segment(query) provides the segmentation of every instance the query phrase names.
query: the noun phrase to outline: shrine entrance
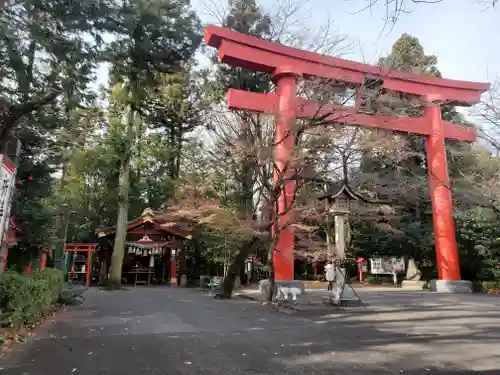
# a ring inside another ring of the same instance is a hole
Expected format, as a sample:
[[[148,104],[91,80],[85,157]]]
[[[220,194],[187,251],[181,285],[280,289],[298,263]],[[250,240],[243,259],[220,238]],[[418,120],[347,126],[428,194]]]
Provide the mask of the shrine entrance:
[[[95,274],[95,253],[97,244],[77,243],[70,243],[65,245],[64,252],[64,267],[63,271],[65,276],[65,280],[84,284],[88,288],[90,285],[93,278],[95,279],[94,272]],[[45,266],[42,261],[43,268],[41,267],[42,270]]]
[[[413,74],[336,58],[288,47],[223,28],[210,25],[205,29],[205,44],[219,49],[219,60],[232,66],[271,74],[276,86],[276,93],[264,94],[232,89],[228,93],[228,106],[232,109],[267,113],[276,115],[275,142],[275,180],[277,173],[284,172],[286,163],[292,159],[297,118],[321,118],[322,122],[362,126],[427,136],[427,155],[432,205],[438,274],[437,290],[448,291],[471,289],[471,283],[461,281],[459,261],[452,209],[452,202],[445,150],[445,138],[471,142],[476,140],[474,129],[442,120],[441,105],[468,106],[478,103],[482,93],[488,90],[489,84],[444,79],[426,75]],[[367,88],[367,83],[375,83],[382,90],[413,95],[422,99],[423,117],[397,117],[362,111],[363,90]],[[329,105],[322,107],[317,103],[297,97],[297,87],[299,78],[317,77],[346,85],[355,92],[355,107],[346,107]],[[294,280],[294,230],[292,225],[282,228],[276,244],[274,261],[276,280]],[[293,211],[290,204],[294,181],[289,181],[282,191],[278,204],[279,213],[291,215]]]
[[[189,234],[175,228],[162,226],[151,209],[146,209],[140,217],[131,221],[127,225],[127,231],[122,272],[122,284],[135,285],[167,285],[176,279],[179,267],[182,267],[182,256],[183,240],[190,238]],[[99,242],[96,266],[97,283],[101,284],[107,280],[110,268],[115,236],[116,232],[115,228],[103,228],[98,231]]]

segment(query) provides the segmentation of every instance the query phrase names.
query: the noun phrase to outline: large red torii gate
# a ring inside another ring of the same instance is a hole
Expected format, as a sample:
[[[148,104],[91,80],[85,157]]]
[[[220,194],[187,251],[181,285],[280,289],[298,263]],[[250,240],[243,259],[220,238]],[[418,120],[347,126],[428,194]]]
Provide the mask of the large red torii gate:
[[[219,49],[219,61],[233,66],[271,74],[277,86],[276,93],[263,94],[231,89],[228,93],[228,105],[230,109],[245,110],[277,114],[275,138],[277,143],[275,155],[277,167],[284,168],[284,161],[288,159],[293,146],[293,138],[286,135],[293,134],[297,117],[327,116],[325,120],[334,123],[345,123],[347,115],[350,124],[423,135],[427,137],[427,153],[438,271],[440,280],[451,281],[461,280],[454,221],[452,214],[452,202],[445,150],[445,138],[473,142],[476,138],[474,129],[442,120],[440,102],[445,102],[450,105],[469,106],[479,102],[481,94],[489,89],[489,84],[444,79],[431,76],[414,74],[326,56],[281,45],[219,27],[211,25],[205,29],[205,43]],[[354,108],[321,108],[319,104],[296,97],[297,78],[315,76],[339,81],[360,88],[367,79],[379,79],[384,89],[421,96],[426,104],[423,117],[399,117],[360,113]],[[276,244],[275,263],[276,280],[293,280],[294,234],[293,227],[289,226],[282,231]],[[279,202],[280,212],[286,212],[285,202],[291,202],[282,195]],[[293,194],[293,181],[285,189],[285,195]]]

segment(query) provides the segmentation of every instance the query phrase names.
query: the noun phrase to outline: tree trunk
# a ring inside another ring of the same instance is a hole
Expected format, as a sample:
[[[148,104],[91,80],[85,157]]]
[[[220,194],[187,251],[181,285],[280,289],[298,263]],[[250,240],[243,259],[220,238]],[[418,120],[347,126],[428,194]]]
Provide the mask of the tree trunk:
[[[8,115],[0,115],[0,153],[3,153],[7,146],[7,145],[11,131],[14,125],[14,121],[13,121],[12,117],[7,114]],[[0,107],[0,111],[2,110]]]
[[[173,125],[170,130],[169,139],[169,147],[170,151],[169,160],[169,176],[173,179],[175,179],[176,159],[176,140],[175,125]]]
[[[60,182],[61,186],[65,186],[68,182],[69,178],[69,158],[64,157],[64,158],[62,162],[62,171],[61,178]]]
[[[182,153],[182,148],[183,144],[182,143],[183,131],[182,126],[179,126],[179,128],[177,136],[176,153],[176,157],[175,168],[174,173],[175,179],[179,179],[180,173],[180,169]]]
[[[224,299],[230,299],[234,288],[235,278],[237,274],[239,269],[239,265],[247,258],[257,239],[253,239],[248,243],[243,245],[236,255],[233,261],[230,265],[227,274],[224,278],[222,286],[222,293],[217,297]]]
[[[59,208],[59,215],[57,223],[56,231],[57,235],[57,241],[55,250],[54,255],[54,265],[56,269],[63,270],[64,266],[65,253],[64,251],[66,243],[67,237],[68,228],[69,224],[70,212],[69,206],[65,204],[61,204]]]
[[[275,286],[275,280],[274,259],[274,255],[275,245],[277,241],[277,236],[279,236],[279,233],[275,233],[272,241],[270,241],[267,257],[267,265],[269,268],[269,275],[268,277],[269,287],[267,291],[267,295],[265,297],[265,301],[271,302],[273,298],[274,294]]]
[[[351,222],[348,216],[347,216],[345,220],[345,228],[346,232],[345,245],[345,250],[348,254],[351,248],[352,238],[352,229]]]
[[[116,228],[116,232],[112,256],[111,263],[110,283],[112,288],[118,288],[121,286],[122,270],[125,247],[127,227],[128,213],[129,176],[130,172],[130,161],[126,159],[121,167],[119,182],[119,191],[118,214]]]
[[[127,228],[129,201],[130,179],[130,169],[131,155],[127,154],[123,159],[120,166],[119,184],[118,211],[115,238],[111,261],[110,280],[109,279],[111,288],[119,288],[121,284],[123,260],[125,251],[125,247]],[[135,112],[131,106],[129,109],[129,115],[127,121],[127,140],[131,147],[134,133],[134,119]],[[129,153],[132,151],[128,150],[125,152]]]

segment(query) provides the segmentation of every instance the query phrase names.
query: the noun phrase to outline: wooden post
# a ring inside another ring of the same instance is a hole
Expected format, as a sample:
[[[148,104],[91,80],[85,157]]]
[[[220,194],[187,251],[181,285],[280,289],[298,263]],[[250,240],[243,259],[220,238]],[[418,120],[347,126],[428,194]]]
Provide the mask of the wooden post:
[[[86,279],[86,287],[89,288],[90,284],[91,273],[92,259],[92,249],[93,248],[89,247],[87,253],[88,257],[87,260]]]
[[[168,248],[168,255],[170,262],[169,261],[170,267],[170,279],[176,278],[177,257],[178,250],[176,249],[172,249]]]

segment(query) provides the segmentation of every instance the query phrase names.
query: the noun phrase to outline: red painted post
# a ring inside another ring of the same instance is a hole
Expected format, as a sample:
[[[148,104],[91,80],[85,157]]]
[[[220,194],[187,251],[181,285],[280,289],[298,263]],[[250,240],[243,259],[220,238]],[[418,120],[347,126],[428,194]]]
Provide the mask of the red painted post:
[[[441,116],[441,107],[437,104],[432,104],[426,107],[424,116],[430,121],[432,130],[430,135],[427,140],[427,160],[430,183],[430,191],[432,203],[434,232],[436,251],[438,274],[440,280],[461,280],[459,261],[452,207],[451,187],[448,172],[442,121]]]
[[[177,255],[179,250],[175,249],[168,249],[170,258],[170,280],[171,280],[177,277],[176,275],[177,261]]]
[[[278,113],[276,118],[275,139],[275,160],[277,168],[274,172],[274,183],[287,176],[293,175],[293,166],[289,163],[292,161],[296,130],[296,119],[295,108],[297,75],[290,66],[276,69],[274,73],[273,78],[277,85],[277,93],[279,97]],[[279,224],[281,228],[279,236],[275,246],[274,258],[275,280],[294,280],[294,231],[292,226],[286,224],[293,215],[293,211],[290,207],[293,201],[295,186],[295,182],[290,180],[286,185],[278,200],[278,206]]]
[[[31,262],[29,263],[25,266],[24,273],[25,275],[29,275],[31,272],[32,264]]]
[[[91,273],[92,259],[92,249],[93,248],[89,247],[87,253],[88,257],[87,260],[86,279],[86,287],[89,288],[90,282]]]
[[[358,270],[359,282],[362,283],[363,281],[364,272],[364,268],[366,260],[364,258],[358,257],[356,260]]]
[[[41,257],[40,270],[43,271],[46,267],[47,257],[47,253],[44,249],[41,255]]]

